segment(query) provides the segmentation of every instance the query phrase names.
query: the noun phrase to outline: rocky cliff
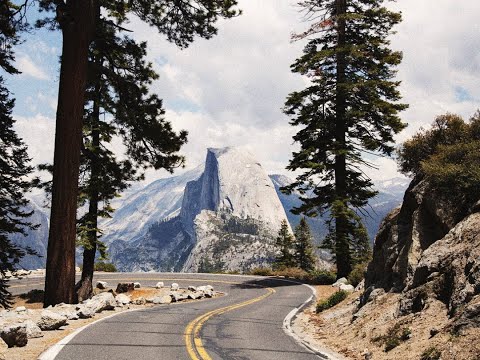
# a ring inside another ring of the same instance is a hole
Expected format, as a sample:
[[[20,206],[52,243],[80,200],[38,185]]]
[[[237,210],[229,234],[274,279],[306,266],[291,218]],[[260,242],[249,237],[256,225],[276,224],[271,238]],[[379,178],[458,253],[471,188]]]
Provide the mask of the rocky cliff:
[[[365,283],[366,289],[362,302],[365,303],[374,289],[379,288],[395,292],[401,292],[398,311],[399,316],[422,311],[432,300],[444,302],[450,316],[455,317],[451,325],[472,324],[480,325],[480,205],[479,201],[467,213],[458,206],[449,202],[447,196],[435,190],[424,180],[416,179],[411,184],[405,194],[403,205],[391,212],[384,221],[375,241],[373,259],[368,268]],[[475,199],[474,203],[480,199],[480,194],[471,194]]]

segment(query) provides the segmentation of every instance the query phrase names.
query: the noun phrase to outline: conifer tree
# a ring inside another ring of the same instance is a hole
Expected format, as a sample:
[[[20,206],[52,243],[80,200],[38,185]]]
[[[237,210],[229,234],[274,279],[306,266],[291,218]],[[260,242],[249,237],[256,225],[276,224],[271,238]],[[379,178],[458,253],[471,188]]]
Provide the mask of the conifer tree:
[[[89,0],[39,0],[41,10],[55,13],[54,17],[44,19],[38,22],[39,26],[46,25],[62,31],[62,50],[56,125],[54,162],[53,167],[52,203],[45,289],[45,306],[53,305],[61,302],[70,303],[75,302],[75,262],[76,210],[82,139],[82,128],[87,80],[87,70],[90,47],[95,38],[95,34],[102,13],[114,27],[120,27],[133,15],[155,28],[169,40],[182,48],[187,47],[197,36],[208,39],[217,33],[215,23],[220,18],[231,18],[239,13],[232,8],[237,4],[235,0],[194,0],[181,1],[171,0],[161,1],[139,0],[111,1]],[[138,151],[141,147],[134,146],[130,151]]]
[[[291,117],[291,125],[301,127],[293,139],[300,145],[300,150],[293,153],[288,170],[303,170],[294,183],[284,189],[287,193],[296,190],[302,194],[302,204],[294,211],[311,217],[329,212],[331,231],[327,239],[336,257],[338,277],[345,277],[351,271],[354,260],[352,250],[358,242],[363,226],[354,210],[364,207],[369,199],[376,195],[371,180],[364,174],[364,167],[374,166],[363,158],[364,154],[389,155],[393,152],[393,136],[405,127],[397,114],[407,106],[400,103],[399,82],[394,80],[396,66],[401,62],[402,54],[389,48],[392,28],[401,21],[401,15],[384,8],[385,0],[302,0],[299,5],[312,24],[305,32],[294,36],[294,40],[306,39],[307,43],[300,58],[291,66],[293,72],[309,77],[310,81],[306,89],[290,93],[285,104],[284,112]]]
[[[110,217],[114,209],[110,205],[110,201],[129,186],[129,182],[142,179],[141,170],[147,167],[162,168],[172,172],[174,168],[183,164],[184,158],[176,153],[186,141],[187,132],[182,131],[177,135],[172,129],[170,123],[163,118],[164,112],[161,100],[156,96],[148,93],[148,85],[159,76],[153,70],[151,64],[145,62],[146,50],[146,43],[137,43],[126,36],[120,37],[121,29],[112,25],[102,18],[98,24],[97,36],[91,47],[89,63],[89,80],[87,86],[87,98],[84,122],[84,144],[82,148],[79,197],[80,206],[88,204],[88,210],[79,221],[77,234],[84,249],[81,281],[76,285],[78,302],[90,297],[93,290],[92,283],[96,253],[98,249],[102,257],[105,257],[105,245],[100,241],[101,231],[98,225],[98,217]],[[127,160],[120,161],[106,146],[115,135],[121,136],[126,149]]]
[[[293,255],[294,239],[290,231],[289,226],[286,220],[282,220],[281,227],[277,236],[275,244],[279,253],[276,257],[274,261],[274,267],[278,269],[291,267],[295,266],[294,257]]]
[[[294,258],[296,266],[308,272],[309,271],[314,270],[316,261],[315,253],[313,244],[312,240],[313,238],[308,224],[305,217],[302,217],[299,223],[295,229]]]
[[[0,306],[9,307],[11,303],[11,296],[8,290],[8,282],[5,277],[7,271],[13,272],[21,259],[25,254],[35,254],[30,248],[22,249],[12,243],[8,236],[14,233],[25,233],[26,228],[36,228],[28,219],[32,213],[25,210],[28,201],[24,195],[32,187],[33,182],[28,180],[27,176],[32,172],[32,168],[29,164],[29,159],[26,146],[18,136],[13,128],[15,121],[12,116],[14,101],[4,83],[4,78],[0,74]],[[11,75],[19,73],[12,63],[14,59],[13,46],[19,42],[17,31],[21,25],[15,17],[18,8],[13,7],[9,1],[0,0],[0,68]]]

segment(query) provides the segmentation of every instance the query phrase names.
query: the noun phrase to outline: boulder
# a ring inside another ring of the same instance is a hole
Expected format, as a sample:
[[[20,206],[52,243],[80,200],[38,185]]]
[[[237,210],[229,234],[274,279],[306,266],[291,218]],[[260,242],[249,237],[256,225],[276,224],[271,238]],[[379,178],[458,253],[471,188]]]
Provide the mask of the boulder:
[[[134,288],[141,288],[141,284],[139,282],[135,282],[134,284]]]
[[[333,285],[332,283],[332,287],[340,287],[340,285],[344,284],[348,284],[348,280],[347,279],[343,277],[343,278],[338,279]]]
[[[140,297],[136,299],[132,302],[136,305],[145,305],[146,303],[146,299],[144,297]]]
[[[355,292],[364,291],[365,285],[365,280],[362,280],[355,288]]]
[[[96,284],[96,288],[100,289],[102,290],[107,288],[108,284],[107,282],[101,281],[97,281]]]
[[[16,308],[15,307],[15,311],[18,313],[26,313],[27,311],[26,307],[24,306],[20,306]]]
[[[161,296],[153,298],[152,301],[155,304],[168,304],[172,302],[172,297],[168,295],[163,295],[165,296]]]
[[[28,339],[26,325],[17,323],[13,324],[7,326],[0,330],[0,336],[2,340],[6,343],[9,348],[14,347],[23,347],[27,345]]]
[[[355,290],[354,286],[349,284],[340,284],[339,289],[343,291],[350,292],[354,292]]]
[[[108,292],[103,293],[99,294],[86,301],[78,307],[78,314],[80,318],[88,318],[93,317],[95,313],[99,313],[105,310],[113,310],[117,304],[117,303],[112,293]]]
[[[191,291],[187,293],[188,300],[189,299],[195,300],[203,297],[204,296],[203,292],[197,292]]]
[[[188,286],[188,290],[193,292],[197,291],[197,288],[194,286]]]
[[[154,286],[158,289],[163,288],[164,286],[164,282],[156,282],[158,283]]]
[[[50,308],[50,311],[52,311],[60,315],[64,316],[69,320],[78,320],[79,318],[77,311],[77,307],[76,305],[64,304],[59,304],[52,308]]]
[[[170,289],[171,291],[175,291],[179,290],[179,285],[176,283],[172,283]]]
[[[182,301],[188,299],[188,295],[183,293],[180,293],[175,291],[175,292],[170,293],[170,296],[173,302],[177,302]]]
[[[131,291],[133,291],[135,287],[134,283],[119,283],[117,286],[116,291],[115,291],[117,294],[124,293]]]
[[[43,334],[39,326],[36,324],[31,320],[28,320],[24,322],[26,329],[28,339],[37,338],[43,337]]]
[[[67,317],[61,315],[49,310],[43,310],[41,314],[41,317],[39,321],[38,319],[37,325],[41,330],[45,331],[56,330],[63,326],[67,324]]]
[[[131,298],[128,296],[124,294],[120,294],[116,296],[115,299],[118,305],[123,306],[131,303]]]

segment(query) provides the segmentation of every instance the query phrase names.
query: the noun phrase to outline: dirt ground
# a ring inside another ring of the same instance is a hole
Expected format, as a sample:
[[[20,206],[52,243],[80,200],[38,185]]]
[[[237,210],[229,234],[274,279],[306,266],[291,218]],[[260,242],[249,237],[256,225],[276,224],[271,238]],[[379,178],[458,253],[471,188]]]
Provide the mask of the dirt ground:
[[[94,318],[69,321],[68,325],[61,328],[60,330],[43,332],[44,336],[40,338],[29,339],[27,346],[23,347],[17,347],[6,349],[2,357],[2,351],[0,348],[0,360],[34,360],[50,347],[79,328],[98,320],[116,313],[120,313],[132,309],[141,309],[154,306],[155,305],[148,303],[144,305],[135,305],[131,304],[122,308],[116,308],[116,310],[106,311],[96,314]],[[158,289],[150,288],[140,288],[126,294],[131,296],[132,301],[140,297],[148,298],[152,297],[165,295],[171,292],[169,288]],[[13,309],[19,306],[24,306],[28,309],[39,309],[43,308],[43,303],[37,299],[30,300],[17,296],[14,300]],[[174,306],[179,303],[172,303],[171,306]],[[188,301],[200,301],[198,300],[185,300]]]
[[[480,360],[480,329],[468,329],[459,334],[454,334],[449,326],[451,322],[447,315],[447,310],[444,304],[436,300],[431,301],[422,312],[405,316],[397,316],[399,294],[385,294],[376,298],[374,302],[366,304],[358,318],[353,321],[352,316],[356,311],[360,292],[352,294],[340,304],[319,314],[315,314],[315,306],[308,308],[295,320],[294,327],[299,333],[313,345],[319,348],[328,348],[340,354],[339,358],[353,359],[394,360],[431,360],[435,359],[450,360]],[[329,286],[317,286],[317,300],[325,299],[337,290]],[[387,346],[395,346],[390,350],[386,351]]]

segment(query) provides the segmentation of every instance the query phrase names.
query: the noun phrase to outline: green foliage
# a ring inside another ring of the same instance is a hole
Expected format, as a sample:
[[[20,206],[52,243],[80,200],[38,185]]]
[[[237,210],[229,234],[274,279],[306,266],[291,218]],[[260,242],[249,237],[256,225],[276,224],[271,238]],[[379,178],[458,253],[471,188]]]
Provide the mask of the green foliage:
[[[411,331],[408,327],[403,327],[398,323],[388,329],[386,334],[372,339],[373,342],[381,344],[385,346],[385,353],[397,347],[403,342],[407,341],[411,336]]]
[[[200,261],[198,269],[199,274],[200,273],[224,273],[224,271],[225,263],[221,261],[217,260],[211,260],[207,257],[203,257]]]
[[[294,259],[296,266],[297,266],[305,271],[312,271],[315,267],[316,259],[312,240],[313,238],[308,224],[305,218],[306,217],[302,217],[299,224],[295,229],[294,254]]]
[[[307,282],[311,284],[318,285],[331,285],[335,282],[337,278],[337,274],[335,272],[323,270],[314,270],[308,273],[308,275]]]
[[[278,254],[274,261],[274,269],[278,269],[291,267],[295,267],[295,260],[292,252],[293,252],[294,239],[290,232],[288,223],[283,219],[275,244],[278,250]]]
[[[365,277],[366,270],[368,263],[360,263],[356,265],[355,265],[348,277],[347,280],[348,278],[349,283],[355,287],[362,281]]]
[[[467,122],[457,115],[448,114],[437,117],[429,130],[421,130],[410,139],[404,143],[399,151],[398,161],[402,172],[426,179],[433,190],[437,190],[440,195],[465,213],[471,205],[480,199],[480,112],[478,112]]]
[[[441,351],[439,351],[436,347],[432,346],[425,350],[421,355],[420,360],[439,360],[441,357]]]
[[[94,271],[111,272],[116,272],[118,271],[115,265],[111,263],[100,261],[98,262],[96,262],[94,267]]]
[[[316,312],[319,313],[331,308],[338,304],[344,300],[348,297],[348,292],[341,290],[339,290],[333,294],[328,298],[326,300],[322,300],[318,302],[316,308]]]
[[[296,267],[285,267],[287,268],[282,268],[275,271],[274,274],[276,276],[281,276],[287,278],[296,279],[301,281],[305,281],[308,277],[308,273],[304,270],[300,268]]]
[[[28,202],[24,194],[31,189],[35,182],[27,180],[33,169],[29,164],[30,159],[27,153],[27,147],[18,136],[14,129],[15,121],[12,116],[12,112],[14,105],[14,100],[10,97],[10,93],[4,85],[4,78],[0,75],[0,306],[7,308],[11,306],[11,295],[8,289],[8,282],[5,278],[6,271],[14,271],[25,254],[36,254],[29,248],[22,249],[12,243],[9,236],[16,233],[25,234],[25,228],[36,228],[27,220],[32,213],[25,210]],[[8,1],[0,0],[0,68],[9,73],[14,74],[18,72],[11,63],[14,61],[13,46],[19,42],[17,32],[20,25],[15,15],[18,9]]]

